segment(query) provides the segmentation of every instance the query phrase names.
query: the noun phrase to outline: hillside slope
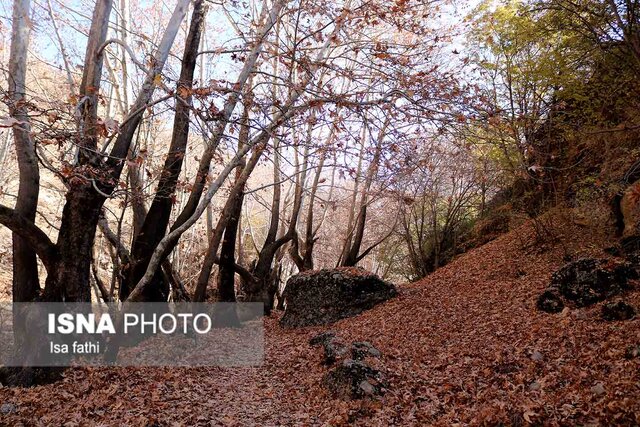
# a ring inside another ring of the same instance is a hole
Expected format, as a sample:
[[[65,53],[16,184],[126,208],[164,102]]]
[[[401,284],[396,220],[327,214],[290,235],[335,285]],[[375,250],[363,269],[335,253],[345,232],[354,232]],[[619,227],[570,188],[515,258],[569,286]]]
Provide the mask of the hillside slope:
[[[640,319],[624,322],[606,322],[599,320],[599,305],[552,316],[535,310],[536,296],[547,286],[551,273],[562,264],[566,250],[575,257],[602,254],[595,234],[570,223],[561,232],[564,245],[557,244],[543,252],[530,245],[534,235],[530,227],[526,225],[464,255],[422,281],[401,286],[401,296],[358,317],[341,321],[330,328],[349,341],[369,341],[381,350],[391,389],[380,401],[343,402],[330,399],[320,385],[327,368],[321,365],[321,351],[310,347],[307,339],[328,328],[282,330],[274,317],[267,320],[267,360],[262,368],[222,369],[80,369],[69,372],[62,384],[25,390],[0,388],[0,404],[9,404],[11,414],[0,414],[0,424],[91,423],[145,425],[317,425],[518,425],[639,425],[640,417],[640,359],[626,360],[623,355],[628,345],[640,343]],[[640,292],[634,291],[624,298],[640,308]]]

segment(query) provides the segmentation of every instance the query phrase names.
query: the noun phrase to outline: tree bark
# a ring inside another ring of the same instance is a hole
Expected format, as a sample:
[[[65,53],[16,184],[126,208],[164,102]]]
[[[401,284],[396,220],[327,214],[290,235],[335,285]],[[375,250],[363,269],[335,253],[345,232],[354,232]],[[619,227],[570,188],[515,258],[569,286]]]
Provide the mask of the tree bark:
[[[382,153],[382,144],[391,118],[388,115],[381,129],[376,142],[374,155],[368,169],[367,174],[360,198],[359,209],[354,229],[349,231],[349,237],[346,241],[341,258],[340,266],[347,267],[355,266],[363,257],[360,252],[365,230],[367,213],[367,207],[369,203],[369,193],[371,189],[373,181],[377,173]]]
[[[246,162],[243,161],[236,169],[236,176],[235,183],[238,187],[233,193],[229,201],[230,205],[230,209],[221,246],[219,261],[218,290],[218,301],[223,302],[235,302],[236,298],[235,294],[236,250],[237,235],[241,216],[244,197],[244,188],[246,183],[242,182],[241,179],[243,170],[246,166]],[[241,120],[241,128],[238,141],[238,149],[249,143],[249,134],[250,130],[249,117],[249,112],[251,105],[251,99],[249,95],[246,99]]]
[[[88,163],[99,164],[96,160],[97,143],[99,136],[97,111],[99,102],[98,98],[103,64],[103,51],[102,46],[107,36],[109,19],[112,7],[112,0],[97,0],[93,15],[87,43],[83,76],[79,89],[79,106],[82,116],[79,126],[79,139],[78,144],[80,149],[78,163],[82,165]]]
[[[198,50],[207,8],[203,0],[197,0],[194,5],[189,32],[186,39],[181,71],[176,92],[179,98],[176,103],[172,139],[153,201],[146,215],[140,232],[135,236],[132,248],[132,263],[120,290],[120,300],[126,300],[132,288],[144,274],[151,256],[157,245],[165,234],[170,218],[171,210],[174,202],[175,190],[181,170],[188,142],[192,98],[191,94]],[[160,273],[154,277],[153,285],[146,288],[144,299],[150,301],[166,301],[168,297],[168,287]]]
[[[31,24],[29,16],[30,10],[30,0],[15,0],[13,7],[13,14],[12,37],[9,64],[8,94],[10,101],[9,112],[11,117],[19,122],[13,127],[13,131],[19,171],[19,186],[15,212],[27,221],[35,222],[39,191],[39,170],[35,144],[30,135],[30,120],[27,113],[26,84],[27,54]],[[13,301],[20,302],[31,301],[36,298],[40,290],[36,252],[19,234],[13,233],[13,282],[12,287]]]
[[[234,86],[235,92],[230,95],[223,106],[221,116],[218,120],[213,134],[209,140],[205,151],[199,163],[195,184],[186,205],[171,228],[171,232],[176,230],[189,220],[197,210],[198,205],[205,188],[210,169],[210,165],[232,114],[235,109],[246,83],[255,70],[257,61],[263,48],[264,41],[277,20],[280,12],[285,4],[285,0],[276,0],[270,10],[263,9],[263,17],[267,18],[257,35],[255,43],[248,55],[237,81]]]

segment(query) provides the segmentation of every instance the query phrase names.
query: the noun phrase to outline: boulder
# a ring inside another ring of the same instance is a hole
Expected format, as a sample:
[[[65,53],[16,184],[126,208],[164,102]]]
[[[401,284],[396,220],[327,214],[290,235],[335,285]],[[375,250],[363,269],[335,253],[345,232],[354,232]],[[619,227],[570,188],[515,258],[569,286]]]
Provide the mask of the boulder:
[[[291,277],[288,282],[283,294],[286,306],[285,313],[281,320],[282,325],[288,327],[299,327],[329,324],[341,319],[357,315],[397,295],[394,285],[384,281],[377,276],[360,268],[337,268],[306,272]]]
[[[381,395],[387,390],[388,386],[381,371],[372,366],[382,367],[382,353],[370,343],[365,341],[358,341],[348,345],[332,331],[327,331],[312,337],[309,341],[310,346],[317,346],[322,345],[324,350],[324,365],[335,366],[323,376],[322,384],[334,398],[346,400],[359,399]]]
[[[616,301],[607,303],[602,306],[602,317],[603,319],[612,321],[617,320],[629,320],[635,317],[636,313],[634,307],[628,304],[623,301]]]
[[[336,336],[336,333],[333,331],[326,331],[317,335],[316,335],[309,340],[309,344],[312,346],[316,346],[321,344],[323,345],[328,342],[332,341]]]
[[[553,274],[550,288],[545,292],[556,291],[564,298],[578,307],[589,306],[630,289],[629,280],[638,278],[637,273],[628,262],[617,262],[604,259],[584,258],[567,264]]]

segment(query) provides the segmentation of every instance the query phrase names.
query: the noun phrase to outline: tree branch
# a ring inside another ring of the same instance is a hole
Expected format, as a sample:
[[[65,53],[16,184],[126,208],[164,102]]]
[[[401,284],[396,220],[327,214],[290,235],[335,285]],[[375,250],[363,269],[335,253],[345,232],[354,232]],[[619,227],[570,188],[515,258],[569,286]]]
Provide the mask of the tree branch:
[[[48,271],[53,266],[55,258],[55,246],[44,232],[32,222],[28,220],[14,210],[3,205],[0,205],[0,224],[3,224],[13,232],[23,238],[27,243],[36,253],[40,258],[44,264]]]

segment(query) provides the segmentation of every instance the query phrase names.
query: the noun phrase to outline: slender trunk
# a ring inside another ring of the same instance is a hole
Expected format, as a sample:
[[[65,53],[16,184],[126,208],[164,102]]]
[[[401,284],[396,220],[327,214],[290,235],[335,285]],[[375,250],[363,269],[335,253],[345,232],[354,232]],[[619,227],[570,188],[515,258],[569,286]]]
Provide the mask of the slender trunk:
[[[167,229],[174,200],[176,186],[181,170],[187,147],[190,121],[191,94],[198,50],[206,11],[204,0],[196,0],[194,7],[189,32],[186,40],[181,72],[176,92],[180,98],[176,102],[174,122],[172,139],[155,195],[154,199],[147,213],[139,234],[135,236],[132,251],[132,265],[120,291],[120,299],[125,300],[128,296],[132,288],[144,274],[151,256],[157,245],[165,234]],[[151,301],[166,301],[168,297],[168,287],[163,282],[162,274],[158,274],[154,279],[154,285],[146,288],[145,299]]]
[[[270,10],[263,8],[263,17],[267,18],[256,38],[255,44],[248,55],[237,81],[234,86],[236,91],[227,99],[222,109],[222,114],[211,137],[208,142],[207,147],[199,163],[196,180],[188,201],[171,228],[172,232],[178,229],[192,217],[196,211],[205,187],[209,173],[212,160],[233,112],[239,100],[239,94],[244,88],[247,81],[254,72],[259,57],[266,37],[277,20],[279,14],[285,3],[283,0],[277,0],[272,6]]]
[[[239,197],[250,175],[256,166],[264,150],[264,146],[255,149],[251,157],[244,167],[241,174],[236,180],[217,224],[213,231],[201,269],[198,278],[194,298],[195,302],[201,302],[205,300],[206,296],[206,290],[213,266],[219,261],[218,254],[218,249],[228,222],[234,212],[234,206],[233,202]],[[236,264],[235,269],[238,269]]]
[[[235,293],[235,288],[236,256],[235,256],[237,237],[242,210],[244,195],[244,183],[241,181],[243,169],[247,166],[244,161],[236,168],[236,176],[234,185],[238,185],[238,189],[231,195],[230,204],[230,209],[227,222],[225,229],[220,251],[219,264],[218,289],[218,301],[223,302],[233,302],[236,300]],[[250,130],[249,117],[249,112],[251,105],[250,97],[247,97],[244,106],[241,122],[241,128],[238,141],[238,149],[249,143],[249,134]]]
[[[102,46],[107,36],[109,18],[112,7],[112,0],[98,0],[94,10],[85,56],[85,68],[79,90],[79,107],[82,116],[79,125],[79,144],[80,148],[78,162],[82,165],[92,162],[96,167],[101,162],[96,158],[97,144],[99,136],[98,112],[100,83],[102,74],[104,52]]]
[[[70,92],[73,93],[76,91],[75,84],[71,70],[71,64],[61,36],[59,30],[57,20],[53,13],[53,9],[51,4],[51,0],[46,0],[47,8],[47,12],[51,20],[52,26],[57,40],[59,45],[61,55],[64,65],[67,76],[67,81],[69,85]]]
[[[373,158],[367,172],[367,176],[362,189],[359,206],[359,212],[357,217],[355,226],[348,241],[350,245],[345,245],[340,265],[345,267],[350,266],[355,266],[361,258],[360,252],[365,230],[367,211],[367,207],[369,203],[369,193],[371,189],[373,181],[377,173],[382,153],[382,145],[390,119],[390,117],[387,117],[383,126],[381,129],[377,139]]]
[[[144,184],[144,177],[142,172],[141,163],[137,160],[140,153],[140,144],[141,140],[146,140],[148,136],[141,137],[142,129],[146,123],[143,121],[138,128],[136,132],[135,142],[130,149],[128,157],[130,161],[127,164],[127,178],[129,183],[131,208],[132,212],[132,236],[138,236],[143,226],[148,210],[145,203]]]
[[[233,302],[236,300],[235,295],[235,267],[236,263],[235,254],[237,236],[244,195],[242,190],[238,195],[233,198],[232,205],[231,214],[224,232],[224,235],[221,246],[219,262],[218,293],[218,301],[223,302]]]
[[[15,0],[13,10],[12,38],[9,65],[9,71],[8,92],[11,104],[9,114],[19,123],[13,127],[13,131],[19,171],[19,187],[15,211],[29,221],[35,221],[39,192],[39,170],[34,140],[30,137],[30,123],[26,106],[26,82],[27,54],[31,24],[29,16],[30,10],[30,0]],[[13,300],[17,302],[31,301],[38,295],[40,288],[36,253],[21,237],[13,233]]]

